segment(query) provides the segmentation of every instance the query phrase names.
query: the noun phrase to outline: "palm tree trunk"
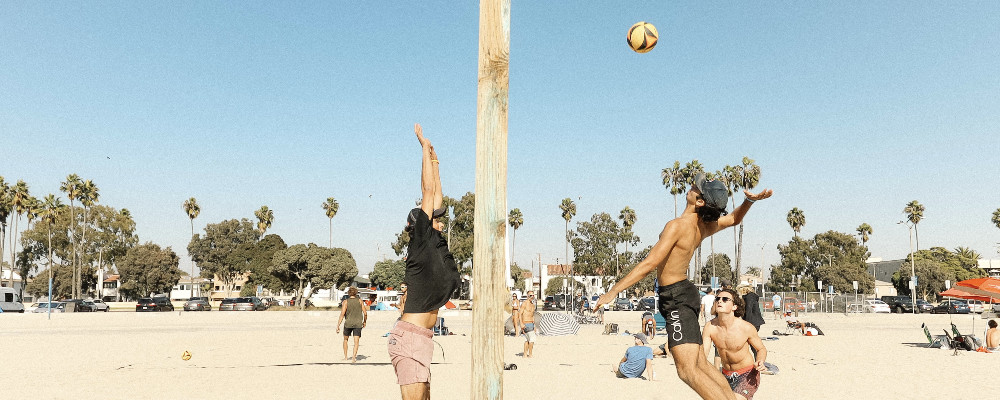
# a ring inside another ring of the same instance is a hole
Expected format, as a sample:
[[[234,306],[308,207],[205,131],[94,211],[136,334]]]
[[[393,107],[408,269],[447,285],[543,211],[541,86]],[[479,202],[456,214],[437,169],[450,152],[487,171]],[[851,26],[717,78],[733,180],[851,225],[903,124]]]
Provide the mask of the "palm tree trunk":
[[[9,287],[13,288],[14,284],[14,268],[16,264],[16,258],[17,232],[17,228],[19,220],[19,215],[15,213],[14,224],[14,229],[11,234],[11,242],[12,242],[10,247],[11,257],[9,281],[10,283]]]
[[[916,247],[916,251],[919,251],[919,236],[917,228],[917,224],[915,222],[914,227],[914,232]]]
[[[330,247],[332,250],[332,218],[333,217],[329,218],[329,237]]]
[[[673,195],[674,201],[674,217],[676,220],[677,216],[677,195],[675,194]]]
[[[193,289],[195,284],[194,279],[195,281],[194,272],[194,261],[192,258],[191,263],[191,292],[190,297],[194,298],[194,291]],[[192,241],[194,236],[193,229],[193,218],[190,218],[191,230],[191,235]]]
[[[732,283],[736,286],[739,282],[739,278],[741,273],[741,260],[742,252],[743,244],[742,246],[743,239],[744,227],[742,221],[739,227],[739,245],[737,253],[735,271],[736,275],[734,278],[735,282]]]
[[[70,209],[71,213],[71,219],[69,223],[70,237],[72,257],[72,272],[73,270],[71,294],[72,298],[78,298],[76,290],[77,286],[76,284],[77,280],[77,249],[76,251],[77,244],[75,236],[75,206],[73,201],[72,194],[68,193],[70,198],[71,205]]]
[[[82,227],[82,232],[81,243],[80,250],[82,258],[83,247],[82,249],[83,242],[84,244],[86,240],[87,223],[89,211],[89,207],[84,207],[84,221]],[[79,283],[78,281],[80,295],[83,296],[82,272],[82,262],[80,268]]]
[[[49,284],[52,285],[52,278],[53,270],[52,272],[53,265],[52,261],[53,255],[51,240],[51,223],[48,230],[48,247],[49,253],[48,262],[48,266]],[[51,303],[52,299],[50,297],[47,302]],[[51,286],[50,288],[50,294],[51,292]],[[51,313],[51,310],[48,311]]]
[[[2,261],[2,256],[4,252],[4,241],[6,238],[6,231],[5,227],[6,225],[5,221],[0,221],[0,261]],[[2,279],[2,267],[0,267],[0,279]]]

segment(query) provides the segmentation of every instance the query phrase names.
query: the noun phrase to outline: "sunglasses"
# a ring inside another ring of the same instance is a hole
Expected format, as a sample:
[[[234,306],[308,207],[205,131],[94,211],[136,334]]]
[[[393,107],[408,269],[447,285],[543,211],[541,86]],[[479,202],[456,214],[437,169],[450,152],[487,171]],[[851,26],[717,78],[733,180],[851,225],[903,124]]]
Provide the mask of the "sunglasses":
[[[723,302],[721,303],[732,302],[733,300],[733,299],[729,297],[716,297],[715,300],[715,302]]]

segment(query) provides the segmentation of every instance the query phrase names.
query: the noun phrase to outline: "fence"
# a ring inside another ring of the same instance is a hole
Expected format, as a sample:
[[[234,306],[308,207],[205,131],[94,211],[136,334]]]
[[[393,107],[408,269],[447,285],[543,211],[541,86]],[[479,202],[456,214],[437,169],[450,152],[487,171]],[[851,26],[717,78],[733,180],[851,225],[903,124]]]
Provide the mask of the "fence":
[[[760,301],[762,311],[765,315],[774,312],[773,297],[776,293],[781,300],[780,307],[782,312],[792,312],[796,314],[823,313],[857,313],[864,312],[864,300],[874,299],[874,295],[861,293],[853,294],[814,292],[770,292],[764,291]]]

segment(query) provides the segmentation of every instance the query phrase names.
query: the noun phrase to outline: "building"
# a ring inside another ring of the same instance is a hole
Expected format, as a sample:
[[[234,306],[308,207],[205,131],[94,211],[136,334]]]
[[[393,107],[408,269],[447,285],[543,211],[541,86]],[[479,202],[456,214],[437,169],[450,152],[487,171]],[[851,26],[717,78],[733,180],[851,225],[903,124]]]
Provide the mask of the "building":
[[[1000,260],[992,259],[980,259],[978,261],[979,267],[985,271],[991,277],[1000,279]]]
[[[215,275],[211,281],[213,283],[212,290],[207,295],[211,301],[220,301],[229,297],[237,297],[249,278],[249,271],[235,276],[230,287],[227,287],[217,274]]]
[[[542,264],[540,280],[542,285],[541,296],[546,293],[549,282],[552,278],[562,277],[566,278],[563,285],[567,290],[572,290],[573,285],[572,281],[576,281],[575,287],[578,294],[582,291],[592,295],[605,293],[607,289],[604,282],[606,277],[602,276],[586,276],[573,274],[572,265],[562,264]]]
[[[892,276],[906,263],[906,259],[892,260],[885,261],[880,259],[874,258],[867,261],[867,273],[874,276],[875,280],[874,294],[876,298],[883,296],[891,296],[898,295],[896,288],[892,285]]]
[[[13,284],[12,288],[17,292],[23,292],[22,287],[23,289],[24,283],[20,275],[7,268],[3,268],[0,274],[0,287],[10,287],[11,274],[13,274]]]
[[[106,302],[119,302],[123,300],[119,291],[121,284],[120,279],[120,275],[114,274],[106,277],[102,282],[100,292],[100,298]]]
[[[207,297],[207,293],[202,289],[211,284],[211,281],[205,278],[198,277],[192,280],[189,274],[183,274],[180,278],[177,284],[172,287],[169,298],[172,300],[184,301],[188,300],[192,297]],[[194,293],[192,296],[192,288]]]

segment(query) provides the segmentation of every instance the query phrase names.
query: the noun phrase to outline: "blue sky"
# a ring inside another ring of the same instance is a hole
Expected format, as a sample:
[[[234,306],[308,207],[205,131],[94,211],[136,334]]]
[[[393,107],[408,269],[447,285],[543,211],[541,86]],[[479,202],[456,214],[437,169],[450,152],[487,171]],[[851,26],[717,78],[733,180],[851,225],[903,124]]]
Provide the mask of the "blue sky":
[[[773,188],[776,196],[755,206],[745,223],[745,264],[777,263],[776,245],[793,236],[784,217],[793,206],[805,211],[804,237],[831,229],[851,233],[864,221],[875,228],[869,245],[874,257],[903,258],[908,250],[907,228],[897,225],[906,202],[917,199],[927,207],[920,227],[920,246],[968,247],[996,259],[1000,232],[989,220],[1000,204],[1000,73],[1000,4],[993,2],[892,2],[708,4],[700,2],[514,2],[511,12],[508,207],[521,209],[526,223],[517,233],[513,259],[524,266],[540,256],[544,264],[564,259],[564,224],[557,205],[568,196],[578,204],[577,222],[628,206],[637,211],[636,232],[648,246],[673,214],[673,201],[660,182],[662,168],[696,158],[713,171],[750,155],[762,168],[761,188]],[[173,247],[189,270],[185,249],[190,227],[180,204],[196,196],[203,210],[194,227],[233,218],[249,218],[263,204],[275,211],[272,229],[289,243],[328,243],[328,221],[319,205],[334,196],[342,206],[333,223],[334,246],[350,249],[364,273],[383,255],[394,257],[389,246],[419,194],[419,147],[411,131],[419,121],[440,154],[445,195],[456,197],[474,189],[478,1],[413,3],[295,2],[48,3],[6,2],[0,4],[0,171],[8,182],[23,178],[37,197],[54,192],[70,172],[92,180],[101,188],[101,203],[132,211],[141,240]],[[627,28],[641,19],[655,24],[661,36],[656,49],[644,55],[631,52],[624,40]],[[717,250],[732,253],[732,233],[719,233]]]

